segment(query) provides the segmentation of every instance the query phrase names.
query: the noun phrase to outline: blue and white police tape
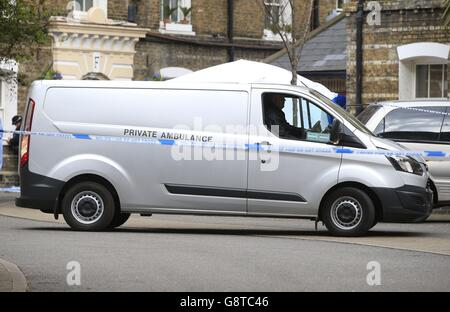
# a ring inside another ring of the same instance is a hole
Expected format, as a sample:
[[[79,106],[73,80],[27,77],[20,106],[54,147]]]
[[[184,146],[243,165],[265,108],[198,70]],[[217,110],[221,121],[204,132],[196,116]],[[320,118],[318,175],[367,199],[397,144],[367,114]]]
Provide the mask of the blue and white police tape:
[[[438,111],[427,109],[416,107],[406,107],[400,106],[393,104],[385,103],[384,106],[389,107],[401,109],[408,110],[425,113],[436,114],[446,116],[450,116],[450,113],[445,112],[441,111]],[[441,108],[445,109],[445,107],[443,107]]]
[[[450,153],[442,151],[418,151],[406,150],[362,149],[334,146],[319,148],[314,147],[292,146],[256,144],[236,144],[205,142],[198,142],[186,140],[162,139],[139,137],[110,136],[102,135],[76,134],[65,133],[47,132],[16,131],[4,130],[0,130],[0,133],[12,133],[24,135],[41,136],[70,139],[110,142],[116,142],[140,144],[162,145],[173,146],[200,147],[222,149],[252,150],[272,152],[293,153],[321,153],[344,154],[373,155],[398,156],[414,156],[431,157],[450,158]]]
[[[7,193],[20,193],[20,187],[18,186],[14,186],[12,187],[0,188],[0,192]]]

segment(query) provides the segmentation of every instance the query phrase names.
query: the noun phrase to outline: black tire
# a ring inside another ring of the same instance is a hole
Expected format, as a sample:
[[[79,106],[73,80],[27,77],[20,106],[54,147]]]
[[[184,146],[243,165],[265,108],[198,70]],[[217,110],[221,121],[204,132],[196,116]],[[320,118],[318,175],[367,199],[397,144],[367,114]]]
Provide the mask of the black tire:
[[[62,200],[62,211],[65,221],[73,230],[86,231],[101,231],[109,228],[113,220],[116,213],[116,208],[113,196],[109,190],[104,186],[96,182],[90,182],[86,181],[75,184],[66,192]]]
[[[120,212],[115,215],[112,222],[109,227],[111,229],[113,229],[122,225],[128,220],[131,215],[130,213],[120,213]]]
[[[326,197],[321,208],[321,217],[325,225],[331,234],[337,236],[361,236],[366,234],[370,228],[376,224],[375,217],[375,208],[373,203],[369,196],[363,191],[357,188],[351,187],[344,187],[335,190]]]

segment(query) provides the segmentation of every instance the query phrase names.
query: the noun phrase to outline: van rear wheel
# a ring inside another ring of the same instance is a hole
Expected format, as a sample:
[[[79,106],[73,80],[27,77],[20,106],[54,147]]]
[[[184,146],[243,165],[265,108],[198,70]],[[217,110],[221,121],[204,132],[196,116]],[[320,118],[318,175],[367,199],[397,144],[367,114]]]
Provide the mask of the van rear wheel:
[[[344,187],[333,191],[333,192],[328,195],[323,204],[321,211],[321,217],[327,228],[332,235],[341,236],[360,236],[366,234],[370,228],[375,224],[375,207],[370,197],[363,191],[357,188],[351,187]]]
[[[87,231],[99,231],[107,229],[112,224],[116,210],[114,199],[110,191],[104,186],[95,182],[86,182],[88,181],[78,183],[72,186],[65,194],[62,201],[62,213],[67,224],[74,230]]]

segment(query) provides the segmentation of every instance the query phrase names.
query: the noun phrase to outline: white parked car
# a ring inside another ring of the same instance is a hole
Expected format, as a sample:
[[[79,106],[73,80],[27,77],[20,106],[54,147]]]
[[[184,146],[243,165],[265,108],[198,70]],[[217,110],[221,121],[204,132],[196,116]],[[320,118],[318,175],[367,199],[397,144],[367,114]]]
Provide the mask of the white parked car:
[[[395,101],[383,102],[369,105],[364,111],[359,114],[357,118],[379,137],[386,138],[397,142],[411,150],[418,151],[441,151],[445,153],[450,152],[450,100],[418,100],[414,101]],[[430,173],[430,183],[434,193],[434,206],[438,207],[450,205],[450,158],[431,156],[425,157]]]

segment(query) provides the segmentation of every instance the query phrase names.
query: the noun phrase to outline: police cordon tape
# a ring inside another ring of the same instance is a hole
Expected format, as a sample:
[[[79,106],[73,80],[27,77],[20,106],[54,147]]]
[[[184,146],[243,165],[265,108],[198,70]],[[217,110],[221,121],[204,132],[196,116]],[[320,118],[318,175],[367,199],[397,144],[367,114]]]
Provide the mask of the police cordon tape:
[[[437,114],[445,116],[450,116],[450,113],[437,111],[430,110],[416,107],[404,107],[392,104],[385,103],[384,106],[388,107],[397,108],[401,109],[414,111],[426,113]],[[444,108],[446,107],[441,107]]]
[[[5,193],[20,193],[20,187],[18,186],[11,186],[13,187],[0,188],[0,192]]]
[[[346,147],[331,147],[323,148],[292,146],[270,145],[255,143],[257,144],[232,144],[208,142],[196,142],[184,140],[146,138],[142,137],[137,138],[135,137],[113,136],[99,135],[76,134],[49,132],[15,131],[9,130],[0,130],[0,133],[5,133],[26,135],[51,137],[82,140],[86,140],[110,142],[116,142],[140,144],[148,144],[172,146],[201,147],[227,149],[252,150],[271,152],[298,153],[320,153],[343,154],[374,155],[397,156],[412,156],[433,157],[450,158],[450,153],[442,151],[422,151],[400,150],[390,150],[378,149],[374,150],[350,148]]]

